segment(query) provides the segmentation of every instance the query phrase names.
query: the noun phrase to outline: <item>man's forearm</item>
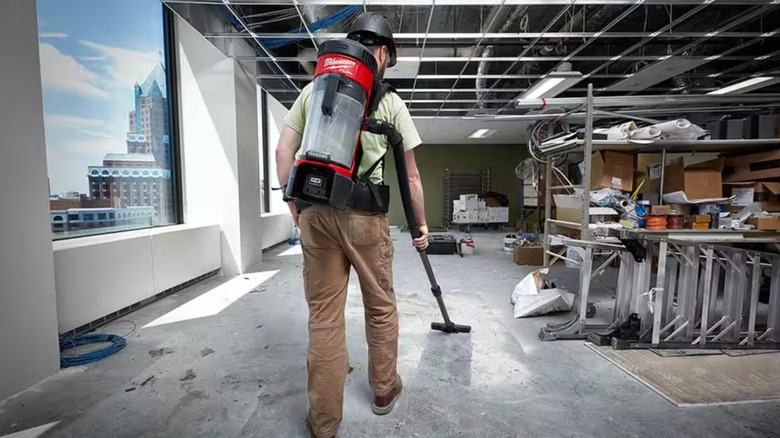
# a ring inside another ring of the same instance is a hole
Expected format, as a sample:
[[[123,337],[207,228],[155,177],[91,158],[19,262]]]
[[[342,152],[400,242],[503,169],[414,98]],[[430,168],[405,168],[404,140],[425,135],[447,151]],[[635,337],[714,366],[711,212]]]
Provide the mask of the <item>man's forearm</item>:
[[[410,177],[408,181],[411,194],[412,206],[416,221],[419,226],[426,225],[425,209],[423,189],[422,183],[420,177]]]
[[[288,183],[289,176],[295,161],[294,153],[292,153],[286,150],[281,150],[277,149],[276,156],[276,160],[278,181],[281,187]]]

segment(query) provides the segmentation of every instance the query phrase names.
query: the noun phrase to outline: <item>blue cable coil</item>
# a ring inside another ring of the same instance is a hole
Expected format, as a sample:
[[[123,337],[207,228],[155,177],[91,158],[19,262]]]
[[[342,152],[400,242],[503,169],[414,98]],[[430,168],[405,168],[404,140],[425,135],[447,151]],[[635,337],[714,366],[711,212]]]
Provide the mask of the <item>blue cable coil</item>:
[[[61,355],[60,360],[61,368],[85,365],[99,361],[114,354],[123,349],[126,345],[126,339],[122,336],[106,334],[92,333],[94,334],[87,334],[71,336],[63,338],[59,341],[59,347],[61,352],[81,346],[90,344],[109,343],[110,345],[102,349],[91,351],[87,353],[65,356]]]

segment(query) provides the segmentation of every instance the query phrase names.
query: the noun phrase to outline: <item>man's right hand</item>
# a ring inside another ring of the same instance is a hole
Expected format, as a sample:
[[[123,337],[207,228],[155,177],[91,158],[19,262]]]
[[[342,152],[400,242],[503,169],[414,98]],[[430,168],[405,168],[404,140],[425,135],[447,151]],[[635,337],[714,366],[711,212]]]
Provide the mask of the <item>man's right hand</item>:
[[[299,214],[296,205],[294,201],[290,201],[287,203],[291,214],[293,221],[296,226],[298,226]]]

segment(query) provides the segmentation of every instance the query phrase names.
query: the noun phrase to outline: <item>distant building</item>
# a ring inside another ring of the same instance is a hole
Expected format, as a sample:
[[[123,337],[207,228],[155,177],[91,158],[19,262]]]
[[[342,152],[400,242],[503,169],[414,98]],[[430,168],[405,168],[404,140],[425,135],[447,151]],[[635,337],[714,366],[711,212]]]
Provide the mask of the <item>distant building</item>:
[[[98,201],[94,200],[72,201],[61,202],[57,201],[51,201],[50,219],[52,232],[61,235],[72,234],[76,235],[80,232],[97,228],[112,227],[116,229],[130,229],[148,227],[152,225],[155,211],[153,207],[140,207],[114,208],[110,206],[110,201]],[[109,206],[98,206],[102,203]]]
[[[151,226],[176,222],[172,189],[171,158],[168,132],[169,126],[165,68],[159,62],[143,82],[134,86],[134,110],[129,112],[128,119],[129,124],[126,139],[127,153],[110,153],[105,155],[102,165],[88,167],[89,195],[91,199],[108,202],[108,207],[123,209],[138,207],[153,207]]]
[[[83,199],[61,198],[56,199],[50,199],[50,210],[54,211],[58,211],[79,208],[111,208],[113,206],[110,200]]]
[[[126,140],[127,144],[127,152],[131,154],[150,154],[154,156],[160,166],[167,169],[171,169],[171,161],[168,132],[169,127],[165,68],[159,62],[142,84],[134,84],[134,110],[129,113],[129,127]]]
[[[76,199],[76,200],[85,198],[85,195],[75,191],[68,191],[70,192],[66,192],[56,195],[60,199]]]
[[[110,206],[120,208],[148,206],[153,207],[154,215],[153,225],[173,222],[175,218],[173,198],[171,191],[171,171],[160,167],[154,156],[147,154],[106,154],[102,166],[89,166],[88,174],[91,199],[108,201]]]
[[[50,194],[50,220],[53,233],[61,236],[87,234],[84,230],[110,227],[116,230],[139,228],[172,223],[176,221],[172,188],[171,164],[172,160],[169,141],[169,114],[166,84],[166,72],[162,64],[158,63],[142,83],[134,85],[134,109],[127,115],[129,124],[126,138],[126,153],[107,153],[101,165],[89,166],[87,172],[89,187],[88,193],[69,192],[58,194]]]

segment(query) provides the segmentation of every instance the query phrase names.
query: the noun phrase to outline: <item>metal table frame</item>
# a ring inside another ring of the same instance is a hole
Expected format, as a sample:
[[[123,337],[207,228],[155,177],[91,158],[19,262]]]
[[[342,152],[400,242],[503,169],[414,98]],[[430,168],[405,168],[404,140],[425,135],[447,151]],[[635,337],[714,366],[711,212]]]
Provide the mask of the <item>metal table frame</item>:
[[[563,147],[555,147],[543,156],[545,164],[545,183],[544,266],[549,267],[555,260],[566,259],[562,251],[554,252],[551,243],[553,227],[562,227],[579,230],[580,239],[567,241],[567,245],[582,246],[587,254],[581,266],[580,288],[572,318],[564,324],[550,324],[540,330],[540,337],[544,340],[569,339],[587,339],[590,333],[601,330],[602,326],[587,324],[586,312],[592,274],[594,253],[593,248],[583,242],[594,243],[589,224],[591,177],[591,155],[596,150],[614,150],[632,153],[649,153],[660,152],[665,163],[667,152],[728,151],[746,151],[780,146],[780,139],[750,140],[657,141],[649,145],[627,141],[593,141],[593,120],[596,113],[631,119],[647,120],[627,114],[603,110],[612,107],[645,106],[668,103],[669,96],[650,96],[610,97],[593,97],[593,85],[589,83],[586,98],[557,98],[545,99],[543,103],[548,106],[567,109],[567,113],[559,115],[547,114],[546,118],[575,116],[584,108],[585,124],[584,138]],[[643,264],[632,262],[632,257],[624,253],[620,253],[621,266],[630,265],[619,277],[624,284],[618,285],[618,289],[623,290],[631,290],[628,301],[620,303],[621,312],[616,311],[616,319],[606,328],[613,328],[624,322],[627,302],[633,311],[646,306],[651,297],[664,292],[674,297],[675,291],[690,288],[708,290],[719,283],[716,279],[702,280],[689,268],[684,269],[686,275],[664,288],[662,284],[649,288],[651,266],[649,261]],[[554,157],[571,152],[582,152],[585,158],[581,186],[563,185],[557,186],[552,183],[552,170]],[[572,188],[581,190],[582,200],[582,217],[580,223],[563,221],[552,219],[552,190],[571,190]],[[692,334],[695,321],[682,322],[677,321],[670,328],[668,322],[662,327],[655,327],[666,321],[649,323],[648,319],[642,319],[642,332],[666,333],[673,326],[672,339]],[[734,102],[738,96],[697,95],[695,99],[714,104]],[[666,270],[672,271],[678,269],[680,256],[676,255],[674,260],[663,257],[663,278]],[[773,100],[771,95],[754,95],[749,98],[765,103]],[[518,101],[518,107],[538,107],[537,101]],[[687,314],[696,306],[696,300],[686,298]],[[661,167],[660,186],[663,187],[665,165]],[[685,256],[691,257],[694,250],[687,249]],[[688,102],[683,99],[680,103],[685,106]],[[703,344],[707,345],[706,335]],[[714,342],[719,342],[725,335]]]

